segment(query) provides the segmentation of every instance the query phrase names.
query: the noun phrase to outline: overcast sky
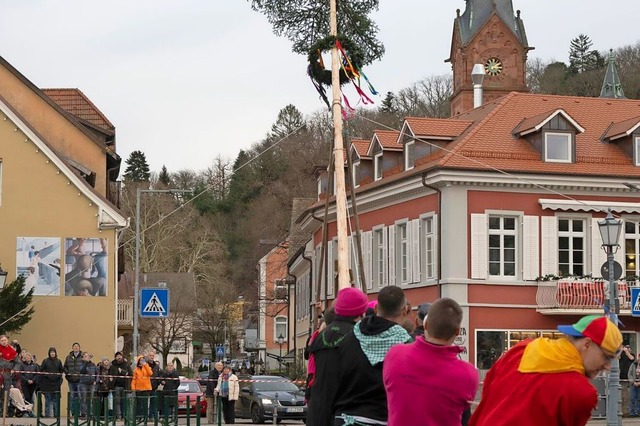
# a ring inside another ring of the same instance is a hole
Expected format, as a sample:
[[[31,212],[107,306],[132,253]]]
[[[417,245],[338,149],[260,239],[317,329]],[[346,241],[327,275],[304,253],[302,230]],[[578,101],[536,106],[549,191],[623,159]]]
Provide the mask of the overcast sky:
[[[280,109],[291,103],[307,115],[323,107],[306,74],[306,57],[292,53],[289,40],[274,36],[265,16],[252,11],[247,0],[120,0],[98,1],[76,0],[0,0],[2,11],[0,15],[0,54],[36,85],[45,88],[80,88],[116,126],[118,152],[125,160],[133,149],[144,151],[153,171],[158,171],[164,163],[171,172],[186,168],[198,170],[207,167],[218,154],[233,159],[240,150],[263,138],[275,120]],[[456,8],[464,9],[464,0],[381,0],[380,9],[374,16],[387,52],[384,57],[364,70],[379,92],[397,91],[431,75],[450,73],[450,66],[443,62],[449,55],[453,21]],[[522,11],[529,42],[535,49],[529,56],[567,61],[569,41],[581,33],[589,34],[596,49],[603,51],[638,42],[637,27],[640,5],[639,0],[513,0],[514,8]]]

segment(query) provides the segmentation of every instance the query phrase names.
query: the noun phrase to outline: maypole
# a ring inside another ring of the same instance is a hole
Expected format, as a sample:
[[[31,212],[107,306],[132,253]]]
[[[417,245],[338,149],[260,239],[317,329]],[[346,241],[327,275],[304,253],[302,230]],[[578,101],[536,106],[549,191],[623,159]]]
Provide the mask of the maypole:
[[[331,68],[332,82],[332,111],[334,127],[334,144],[333,153],[336,184],[336,211],[337,231],[338,289],[350,287],[349,272],[347,218],[347,210],[344,168],[344,145],[342,135],[343,124],[342,119],[341,93],[340,84],[340,57],[337,47],[334,42],[331,52],[332,64]],[[330,35],[337,37],[337,15],[336,0],[330,0]]]

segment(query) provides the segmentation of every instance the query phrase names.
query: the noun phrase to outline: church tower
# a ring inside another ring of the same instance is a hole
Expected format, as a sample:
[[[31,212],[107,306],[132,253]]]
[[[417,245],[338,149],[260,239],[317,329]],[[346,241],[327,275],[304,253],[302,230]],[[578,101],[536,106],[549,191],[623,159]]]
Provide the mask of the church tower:
[[[526,79],[526,64],[528,51],[535,49],[528,45],[524,25],[519,11],[514,15],[512,0],[466,0],[466,7],[463,14],[458,10],[454,25],[450,56],[445,62],[451,62],[453,73],[453,96],[451,102],[451,112],[453,116],[473,109],[473,84],[471,78],[471,72],[475,63],[484,64],[486,74],[483,85],[484,95],[484,102],[490,102],[513,91],[527,92]]]

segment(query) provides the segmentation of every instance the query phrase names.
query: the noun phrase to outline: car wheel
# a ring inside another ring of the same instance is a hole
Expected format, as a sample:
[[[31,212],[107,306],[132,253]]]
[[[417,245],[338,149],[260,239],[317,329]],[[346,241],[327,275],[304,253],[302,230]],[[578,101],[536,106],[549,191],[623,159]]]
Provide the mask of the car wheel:
[[[264,414],[261,409],[257,404],[253,404],[251,407],[251,419],[254,424],[259,424],[264,423]]]

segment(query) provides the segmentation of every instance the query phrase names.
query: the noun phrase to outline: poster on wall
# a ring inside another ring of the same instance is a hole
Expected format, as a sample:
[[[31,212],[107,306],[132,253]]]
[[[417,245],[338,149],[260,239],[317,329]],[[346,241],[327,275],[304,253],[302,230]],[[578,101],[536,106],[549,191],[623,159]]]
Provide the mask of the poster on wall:
[[[64,296],[106,296],[108,278],[107,274],[108,268],[108,244],[107,239],[97,238],[66,238],[65,243],[64,288]]]
[[[61,260],[60,245],[61,247],[61,239],[52,237],[18,237],[16,245],[16,276],[21,276],[25,277],[25,294],[32,288],[34,288],[34,295],[43,296],[59,296],[61,292],[60,278]]]

